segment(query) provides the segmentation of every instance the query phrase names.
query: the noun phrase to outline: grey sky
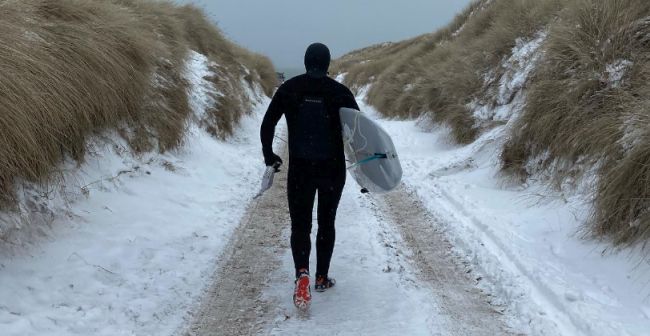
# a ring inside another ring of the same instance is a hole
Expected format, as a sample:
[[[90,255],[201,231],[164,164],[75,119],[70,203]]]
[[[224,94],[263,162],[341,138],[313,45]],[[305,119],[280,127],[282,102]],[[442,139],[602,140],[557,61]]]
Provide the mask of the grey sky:
[[[396,41],[433,31],[447,23],[472,0],[333,0],[325,1],[297,0],[176,0],[182,2],[192,2],[205,9],[230,39],[250,49],[270,56],[277,68],[293,68],[302,67],[304,51],[311,42],[323,42],[329,46],[335,58],[349,51],[384,41]]]

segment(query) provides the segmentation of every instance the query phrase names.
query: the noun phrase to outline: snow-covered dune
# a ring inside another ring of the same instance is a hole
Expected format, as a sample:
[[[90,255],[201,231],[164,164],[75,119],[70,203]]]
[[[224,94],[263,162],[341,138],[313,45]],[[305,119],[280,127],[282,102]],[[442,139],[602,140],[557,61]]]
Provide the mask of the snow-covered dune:
[[[185,77],[190,83],[190,103],[194,115],[183,148],[162,155],[150,154],[133,156],[120,136],[110,133],[92,140],[87,161],[79,167],[71,165],[66,173],[66,183],[61,190],[53,187],[51,197],[42,203],[43,211],[53,215],[47,235],[27,248],[15,250],[12,256],[3,256],[0,264],[0,335],[170,335],[182,326],[188,314],[212,276],[217,258],[257,189],[263,166],[259,149],[258,131],[262,113],[269,100],[257,86],[247,87],[248,98],[256,103],[252,112],[243,118],[233,137],[224,141],[218,140],[197,124],[219,90],[205,78],[211,76],[209,60],[198,52],[191,52],[186,62]],[[39,195],[33,190],[26,201]]]

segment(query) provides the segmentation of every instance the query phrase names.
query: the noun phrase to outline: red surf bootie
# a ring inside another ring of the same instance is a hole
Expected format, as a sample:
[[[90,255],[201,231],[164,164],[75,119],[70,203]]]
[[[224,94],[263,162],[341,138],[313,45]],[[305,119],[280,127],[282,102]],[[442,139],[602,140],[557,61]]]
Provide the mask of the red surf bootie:
[[[311,302],[310,281],[308,272],[301,272],[299,276],[295,282],[295,289],[293,297],[294,304],[298,309],[305,310],[309,308]]]

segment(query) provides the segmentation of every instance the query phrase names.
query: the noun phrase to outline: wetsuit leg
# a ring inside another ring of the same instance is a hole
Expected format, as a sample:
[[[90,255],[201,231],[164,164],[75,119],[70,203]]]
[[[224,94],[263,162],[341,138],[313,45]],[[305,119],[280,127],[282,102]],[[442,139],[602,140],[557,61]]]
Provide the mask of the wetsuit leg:
[[[316,276],[322,276],[326,277],[328,273],[335,242],[335,219],[338,206],[345,182],[345,174],[330,178],[320,178],[317,180],[318,192],[318,229],[316,245],[317,251],[317,269]]]
[[[289,209],[291,220],[291,246],[297,278],[299,270],[303,268],[309,269],[309,259],[311,248],[311,241],[310,236],[312,225],[312,212],[314,200],[316,192],[316,185],[314,179],[307,175],[301,173],[299,169],[289,169],[287,190]]]

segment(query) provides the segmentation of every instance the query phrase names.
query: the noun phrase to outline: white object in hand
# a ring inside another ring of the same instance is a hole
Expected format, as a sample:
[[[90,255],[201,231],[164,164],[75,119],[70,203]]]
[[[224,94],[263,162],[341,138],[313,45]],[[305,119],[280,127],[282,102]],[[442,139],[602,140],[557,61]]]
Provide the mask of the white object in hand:
[[[272,166],[267,166],[267,167],[264,173],[260,190],[256,196],[253,198],[255,199],[261,196],[266,190],[270,189],[273,183],[274,178],[274,174],[278,171],[279,165],[280,164],[276,164]]]

